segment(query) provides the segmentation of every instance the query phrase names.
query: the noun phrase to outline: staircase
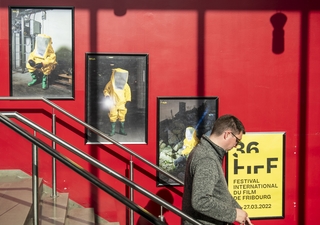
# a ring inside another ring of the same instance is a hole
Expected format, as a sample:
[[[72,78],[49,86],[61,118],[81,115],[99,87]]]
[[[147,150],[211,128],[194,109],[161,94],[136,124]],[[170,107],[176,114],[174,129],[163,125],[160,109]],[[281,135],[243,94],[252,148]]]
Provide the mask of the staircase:
[[[32,178],[28,175],[19,170],[0,170],[0,225],[33,225],[32,186]],[[93,208],[84,208],[69,199],[69,193],[59,193],[57,198],[52,198],[50,188],[44,185],[42,179],[39,179],[39,217],[40,221],[39,225],[96,225],[121,225],[117,222],[109,222],[99,217],[95,216]]]

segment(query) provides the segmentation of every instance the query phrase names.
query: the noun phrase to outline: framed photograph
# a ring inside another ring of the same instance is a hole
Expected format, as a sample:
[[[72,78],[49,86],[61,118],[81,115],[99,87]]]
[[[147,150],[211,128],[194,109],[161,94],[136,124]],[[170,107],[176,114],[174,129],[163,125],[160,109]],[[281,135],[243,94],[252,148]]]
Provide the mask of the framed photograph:
[[[147,102],[148,98],[147,94],[148,82],[148,54],[119,54],[97,53],[86,53],[86,122],[109,136],[113,139],[120,143],[133,144],[143,144],[147,143]],[[90,131],[86,131],[86,140],[88,144],[107,144],[111,142]]]
[[[182,181],[184,181],[185,168],[188,155],[199,141],[202,135],[210,135],[214,123],[218,115],[218,97],[158,97],[158,140],[157,163],[160,168]],[[178,183],[162,173],[158,173],[158,185],[178,185]]]
[[[74,8],[70,7],[9,7],[10,46],[10,95],[14,97],[44,97],[50,99],[73,99],[74,97],[74,38]]]

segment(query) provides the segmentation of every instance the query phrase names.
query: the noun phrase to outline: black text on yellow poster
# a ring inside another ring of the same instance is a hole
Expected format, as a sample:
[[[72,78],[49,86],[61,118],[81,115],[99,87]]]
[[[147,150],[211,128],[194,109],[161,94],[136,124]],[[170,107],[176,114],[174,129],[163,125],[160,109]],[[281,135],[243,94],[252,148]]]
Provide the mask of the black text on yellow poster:
[[[285,133],[283,132],[257,133],[251,133],[249,132],[242,136],[242,140],[235,149],[231,150],[228,154],[227,163],[227,174],[229,190],[233,196],[248,214],[252,218],[264,218],[283,217],[283,194],[284,176],[283,172],[284,158],[283,160]]]

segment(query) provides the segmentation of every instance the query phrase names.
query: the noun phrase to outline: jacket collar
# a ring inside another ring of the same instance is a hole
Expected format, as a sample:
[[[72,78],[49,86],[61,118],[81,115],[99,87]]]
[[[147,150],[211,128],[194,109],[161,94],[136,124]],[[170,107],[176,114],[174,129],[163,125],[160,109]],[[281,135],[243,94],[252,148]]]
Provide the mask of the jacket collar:
[[[204,135],[201,137],[206,141],[212,146],[214,154],[216,154],[218,157],[220,161],[221,162],[222,162],[225,155],[226,155],[226,151],[224,149],[217,145],[213,142],[212,142],[208,136]]]

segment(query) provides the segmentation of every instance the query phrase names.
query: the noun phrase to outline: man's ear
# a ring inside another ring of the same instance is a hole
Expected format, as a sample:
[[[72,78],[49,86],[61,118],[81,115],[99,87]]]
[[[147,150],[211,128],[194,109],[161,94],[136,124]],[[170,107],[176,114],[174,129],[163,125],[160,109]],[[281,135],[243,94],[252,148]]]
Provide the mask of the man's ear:
[[[228,135],[228,133],[226,132],[224,132],[223,137],[225,140],[227,139]]]

